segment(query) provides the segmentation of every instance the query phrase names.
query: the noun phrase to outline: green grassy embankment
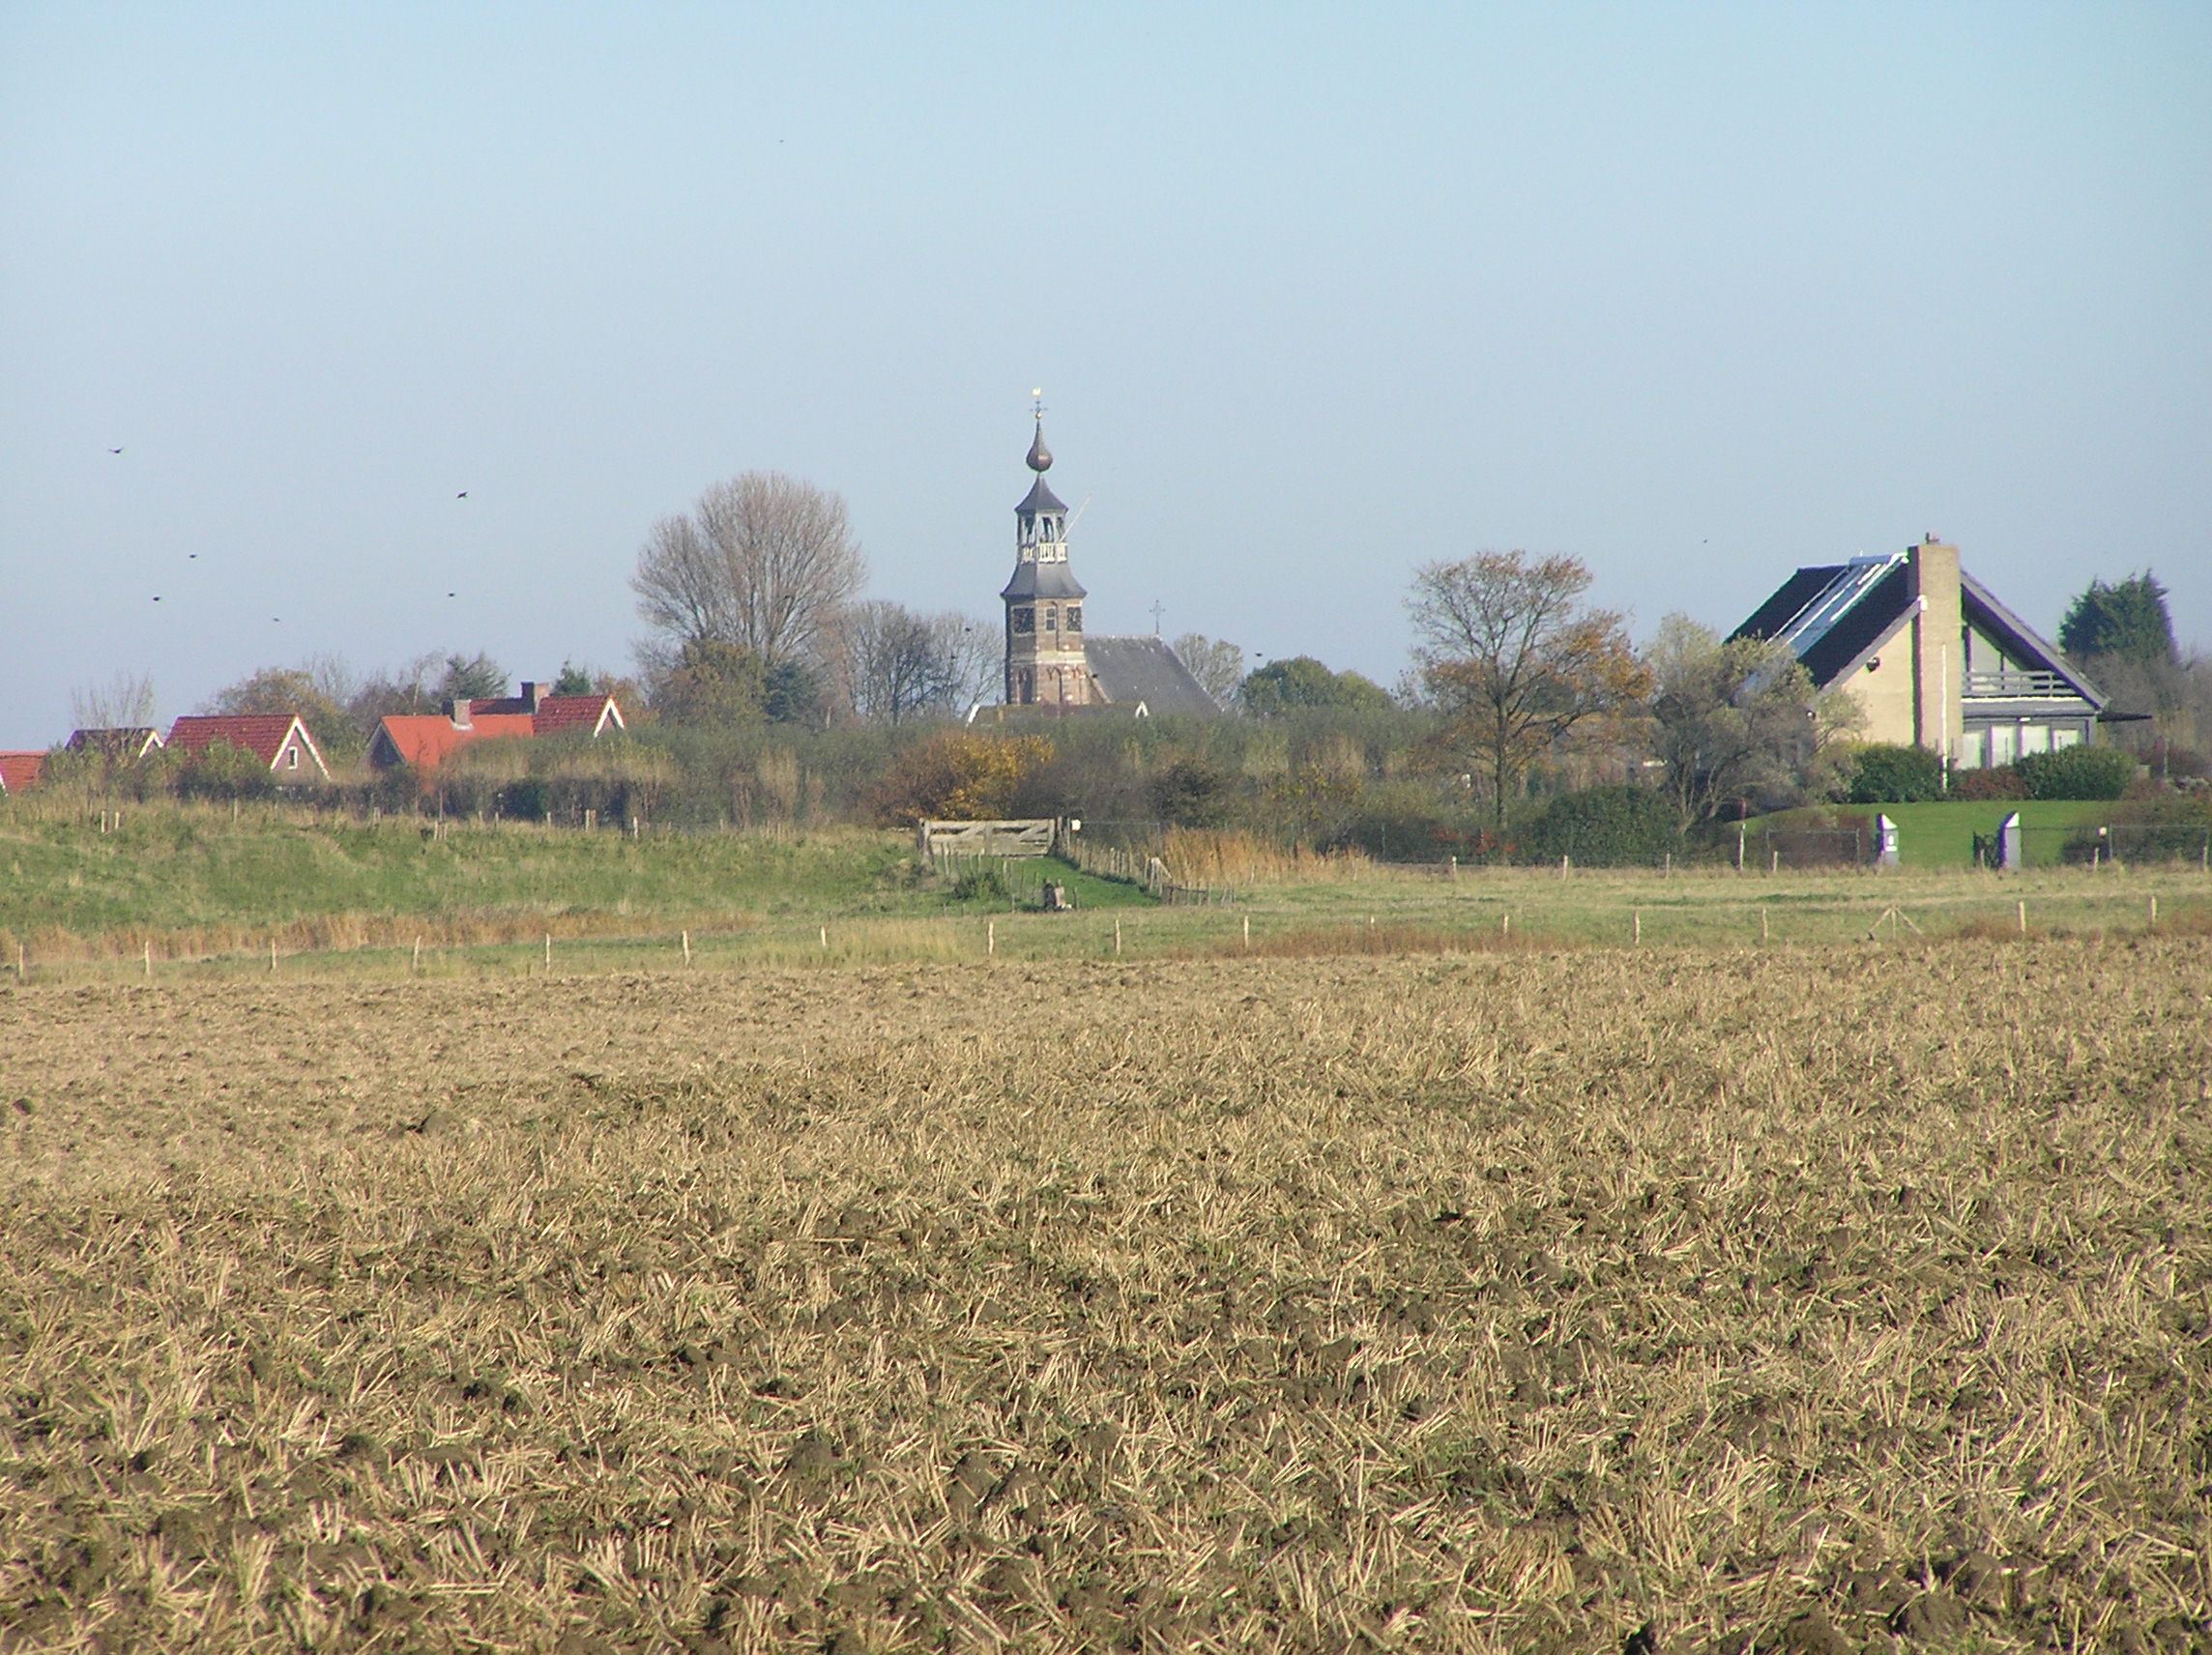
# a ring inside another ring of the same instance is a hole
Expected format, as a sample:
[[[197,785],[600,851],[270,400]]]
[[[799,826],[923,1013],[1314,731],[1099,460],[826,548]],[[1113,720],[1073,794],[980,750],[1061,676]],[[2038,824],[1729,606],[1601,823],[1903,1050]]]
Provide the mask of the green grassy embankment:
[[[44,800],[38,808],[0,807],[0,944],[25,943],[47,959],[153,951],[158,958],[245,950],[279,938],[286,949],[406,944],[415,934],[449,944],[612,936],[665,930],[743,931],[784,920],[930,916],[1003,908],[1007,898],[955,898],[946,881],[917,865],[905,835],[856,828],[799,833],[622,834],[507,823],[432,825],[399,817],[370,825],[267,806],[128,805],[105,831],[98,815],[59,811]],[[1145,902],[1141,891],[1050,864],[1084,908]],[[1012,899],[1033,901],[1044,864],[1004,864],[1000,879]]]

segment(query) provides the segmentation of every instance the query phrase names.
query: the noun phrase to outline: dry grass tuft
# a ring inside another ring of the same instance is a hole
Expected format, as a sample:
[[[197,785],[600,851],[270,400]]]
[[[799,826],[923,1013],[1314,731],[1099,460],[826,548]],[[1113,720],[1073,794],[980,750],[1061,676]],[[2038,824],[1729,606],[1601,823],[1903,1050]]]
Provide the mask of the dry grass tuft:
[[[1166,833],[1160,856],[1178,883],[1187,886],[1234,888],[1291,884],[1333,883],[1361,878],[1374,872],[1376,865],[1356,848],[1324,855],[1301,844],[1288,849],[1245,832],[1175,828]]]
[[[1658,1650],[2200,1648],[2212,1603],[2212,958],[2193,938],[1989,946],[897,967],[660,976],[0,989],[0,1637],[6,1648],[1318,1649],[1620,1650],[1646,1624]]]

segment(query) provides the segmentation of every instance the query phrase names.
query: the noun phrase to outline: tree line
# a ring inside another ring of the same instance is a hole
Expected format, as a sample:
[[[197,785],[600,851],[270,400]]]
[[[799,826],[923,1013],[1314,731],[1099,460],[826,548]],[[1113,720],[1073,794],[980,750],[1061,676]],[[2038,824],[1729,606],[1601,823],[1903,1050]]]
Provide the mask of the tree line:
[[[1559,794],[1599,787],[1637,789],[1636,811],[1663,808],[1678,832],[1790,805],[1841,799],[1910,770],[1909,760],[1863,760],[1849,700],[1820,696],[1787,650],[1668,616],[1640,649],[1620,614],[1589,602],[1590,571],[1575,558],[1487,551],[1419,566],[1407,592],[1413,667],[1391,689],[1305,654],[1250,667],[1237,645],[1188,632],[1171,647],[1232,719],[1156,722],[1150,730],[988,730],[955,739],[944,726],[995,697],[1003,653],[997,624],[864,597],[868,563],[837,496],[773,472],[752,472],[707,488],[689,511],[652,526],[630,577],[647,632],[632,678],[564,663],[555,693],[615,693],[632,723],[626,745],[642,751],[638,798],[684,820],[891,820],[975,794],[975,769],[1006,808],[1191,825],[1231,825],[1391,854],[1491,849],[1515,843]],[[2115,584],[2093,583],[2069,611],[2059,640],[2110,690],[2153,709],[2154,718],[2121,733],[2180,779],[2203,773],[2195,733],[2212,729],[2212,670],[2176,648],[2164,590],[2147,571]],[[485,653],[442,653],[362,678],[332,658],[258,670],[218,693],[204,711],[302,712],[336,765],[359,756],[380,718],[508,694],[508,671]],[[438,785],[469,807],[535,813],[548,800],[546,773],[583,774],[574,755],[477,752],[461,752]],[[151,723],[152,685],[127,676],[77,697],[80,726]],[[597,787],[615,773],[612,748],[588,766]],[[1035,737],[1037,744],[996,753],[973,744]]]

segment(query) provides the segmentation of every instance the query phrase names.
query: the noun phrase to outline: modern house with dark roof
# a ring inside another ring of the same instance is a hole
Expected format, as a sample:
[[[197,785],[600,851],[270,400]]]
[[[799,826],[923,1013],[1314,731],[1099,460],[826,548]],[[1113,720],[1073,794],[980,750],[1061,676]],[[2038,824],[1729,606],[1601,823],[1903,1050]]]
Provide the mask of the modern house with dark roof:
[[[1009,708],[1034,708],[1058,713],[1112,708],[1139,716],[1174,713],[1216,716],[1220,710],[1174,653],[1158,637],[1086,635],[1083,603],[1088,592],[1073,575],[1067,556],[1067,508],[1044,480],[1054,459],[1042,437],[1040,407],[1026,463],[1035,476],[1029,493],[1017,507],[1017,559],[1014,573],[1000,595],[1005,610],[1003,701]]]
[[[1962,566],[1958,548],[1929,537],[1900,553],[1853,559],[1846,564],[1799,567],[1732,635],[1785,643],[1823,693],[1849,695],[1864,711],[1866,740],[1936,750],[1951,769],[1968,769],[2007,764],[2021,756],[2091,741],[2106,697],[2052,646]]]

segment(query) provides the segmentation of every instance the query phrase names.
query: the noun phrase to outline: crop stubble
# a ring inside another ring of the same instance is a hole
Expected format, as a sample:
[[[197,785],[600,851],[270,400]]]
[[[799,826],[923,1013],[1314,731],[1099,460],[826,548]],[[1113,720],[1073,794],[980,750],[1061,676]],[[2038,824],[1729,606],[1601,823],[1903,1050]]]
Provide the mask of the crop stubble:
[[[1890,950],[1019,966],[358,985],[268,983],[0,991],[0,1646],[218,1648],[1513,1648],[2206,1647],[2212,1508],[2212,1146],[2206,944],[2175,939]]]

